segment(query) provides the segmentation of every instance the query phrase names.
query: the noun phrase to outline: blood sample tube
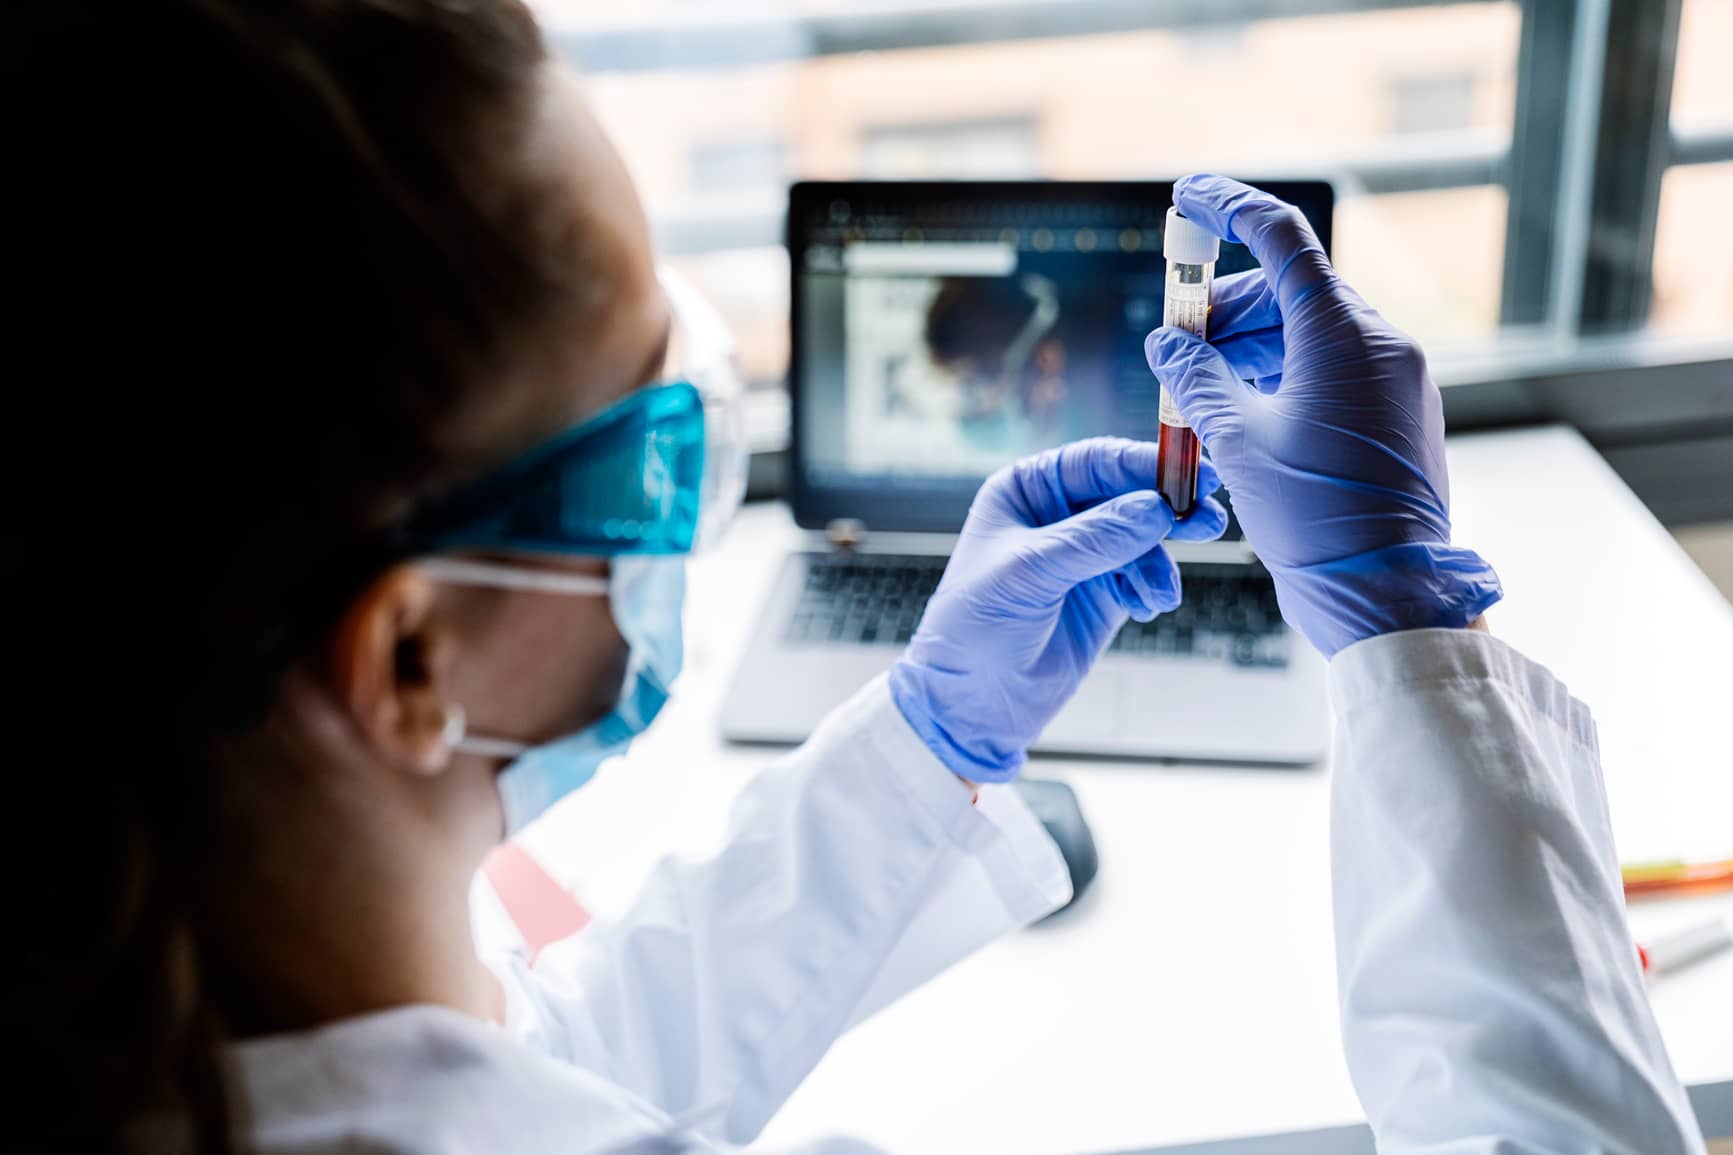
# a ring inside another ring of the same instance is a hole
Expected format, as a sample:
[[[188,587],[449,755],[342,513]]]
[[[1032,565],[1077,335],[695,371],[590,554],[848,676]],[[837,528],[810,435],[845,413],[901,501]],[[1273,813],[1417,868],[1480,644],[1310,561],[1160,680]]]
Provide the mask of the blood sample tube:
[[[1181,215],[1177,208],[1169,208],[1162,241],[1166,265],[1164,292],[1163,325],[1181,327],[1204,339],[1213,274],[1220,247],[1219,238]],[[1194,431],[1187,425],[1164,382],[1160,391],[1157,487],[1179,518],[1188,517],[1196,504],[1201,445]]]

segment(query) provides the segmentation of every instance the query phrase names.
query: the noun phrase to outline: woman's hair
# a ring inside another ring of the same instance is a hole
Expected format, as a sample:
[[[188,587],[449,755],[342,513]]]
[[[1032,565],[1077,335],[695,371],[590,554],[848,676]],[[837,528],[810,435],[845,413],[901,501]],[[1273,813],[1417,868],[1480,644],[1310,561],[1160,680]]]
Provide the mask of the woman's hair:
[[[255,724],[274,675],[315,641],[283,630],[340,573],[350,581],[372,535],[423,495],[472,474],[511,447],[471,444],[472,417],[492,403],[516,351],[587,308],[601,293],[583,262],[572,192],[529,160],[546,48],[519,0],[84,0],[19,6],[7,18],[8,121],[19,125],[8,169],[10,346],[4,441],[8,682],[26,687],[6,721],[8,934],[0,1038],[10,1051],[8,1150],[227,1151],[241,1144],[201,929],[205,885],[241,847],[215,818],[220,774],[209,749],[222,728]]]

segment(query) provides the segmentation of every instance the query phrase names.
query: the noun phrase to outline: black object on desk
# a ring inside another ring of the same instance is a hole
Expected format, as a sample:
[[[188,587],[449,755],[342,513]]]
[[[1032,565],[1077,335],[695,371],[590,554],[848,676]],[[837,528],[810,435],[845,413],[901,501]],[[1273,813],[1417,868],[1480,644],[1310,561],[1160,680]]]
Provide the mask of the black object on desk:
[[[1024,777],[1016,780],[1015,787],[1058,847],[1066,864],[1072,884],[1072,899],[1053,914],[1069,907],[1083,894],[1097,873],[1098,861],[1096,846],[1074,791],[1064,782]]]

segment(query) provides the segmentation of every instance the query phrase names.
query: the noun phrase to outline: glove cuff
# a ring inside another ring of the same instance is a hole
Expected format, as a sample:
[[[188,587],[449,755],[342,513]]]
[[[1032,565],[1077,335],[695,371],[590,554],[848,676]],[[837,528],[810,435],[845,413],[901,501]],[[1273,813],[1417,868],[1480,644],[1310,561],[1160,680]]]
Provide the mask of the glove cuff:
[[[961,744],[939,721],[927,691],[928,679],[933,672],[912,664],[905,658],[894,665],[889,673],[888,682],[892,698],[907,724],[928,748],[951,772],[968,781],[980,784],[1001,784],[1015,779],[1026,762],[1026,751],[1020,748],[973,751]]]
[[[1501,582],[1492,567],[1472,550],[1440,544],[1413,543],[1387,547],[1330,562],[1283,571],[1276,575],[1278,597],[1285,618],[1294,623],[1327,659],[1354,642],[1383,634],[1425,628],[1464,628],[1503,597]]]

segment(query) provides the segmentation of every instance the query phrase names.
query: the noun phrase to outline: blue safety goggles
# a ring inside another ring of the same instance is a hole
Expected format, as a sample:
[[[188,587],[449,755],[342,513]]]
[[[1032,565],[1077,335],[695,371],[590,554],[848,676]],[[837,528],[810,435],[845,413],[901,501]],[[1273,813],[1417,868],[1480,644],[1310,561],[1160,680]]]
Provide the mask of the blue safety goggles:
[[[660,384],[641,389],[476,481],[423,506],[395,530],[396,550],[401,557],[457,551],[572,554],[608,557],[629,554],[683,554],[716,541],[738,509],[745,492],[747,454],[741,382],[735,363],[733,338],[718,314],[687,282],[664,267],[657,274],[672,314],[669,351]]]
[[[427,504],[399,526],[395,536],[404,555],[458,551],[571,554],[611,557],[626,554],[683,554],[694,548],[703,514],[719,512],[705,506],[729,499],[718,477],[706,475],[707,446],[704,400],[695,385],[682,381],[640,389],[572,429],[447,496]]]

